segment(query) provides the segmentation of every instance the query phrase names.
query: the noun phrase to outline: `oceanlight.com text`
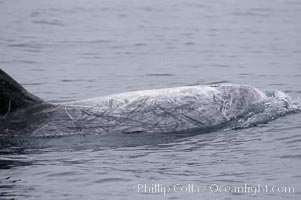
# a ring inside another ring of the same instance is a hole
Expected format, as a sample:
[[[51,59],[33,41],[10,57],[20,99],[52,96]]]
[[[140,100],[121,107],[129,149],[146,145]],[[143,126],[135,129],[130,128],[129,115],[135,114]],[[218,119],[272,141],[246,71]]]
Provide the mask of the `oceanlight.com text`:
[[[283,185],[269,185],[259,184],[253,185],[249,184],[235,185],[225,185],[213,183],[211,184],[179,184],[179,183],[171,185],[167,185],[159,183],[155,183],[149,184],[142,183],[130,187],[130,190],[136,192],[146,194],[159,194],[166,195],[170,193],[202,193],[206,192],[215,193],[225,193],[240,194],[244,194],[257,195],[267,193],[280,193],[295,194],[295,187],[291,186]]]

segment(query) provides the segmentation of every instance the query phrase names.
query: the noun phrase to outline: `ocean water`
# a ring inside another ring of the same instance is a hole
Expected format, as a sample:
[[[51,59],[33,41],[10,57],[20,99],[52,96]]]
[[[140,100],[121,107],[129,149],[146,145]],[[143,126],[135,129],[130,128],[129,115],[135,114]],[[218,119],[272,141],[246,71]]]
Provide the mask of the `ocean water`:
[[[249,84],[263,90],[276,89],[285,92],[295,100],[301,97],[301,4],[299,0],[213,0],[207,1],[185,0],[123,0],[119,1],[91,0],[87,1],[81,0],[48,1],[34,0],[0,0],[0,67],[17,80],[31,92],[47,101],[59,102],[83,99],[122,92],[190,85],[198,85],[224,82]],[[29,138],[19,135],[9,140],[0,139],[0,199],[28,199],[32,200],[49,199],[66,200],[97,199],[221,199],[225,200],[246,199],[301,199],[301,113],[296,111],[274,120],[244,129],[223,129],[208,133],[154,134],[124,134],[102,135],[76,134],[71,136]]]

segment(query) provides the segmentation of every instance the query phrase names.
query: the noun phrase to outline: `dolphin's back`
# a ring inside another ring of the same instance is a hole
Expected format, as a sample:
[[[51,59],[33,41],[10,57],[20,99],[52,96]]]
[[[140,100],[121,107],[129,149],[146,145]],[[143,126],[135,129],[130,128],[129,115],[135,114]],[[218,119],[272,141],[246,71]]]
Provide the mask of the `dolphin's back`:
[[[248,85],[227,84],[202,86],[192,86],[131,92],[80,101],[71,102],[62,104],[69,117],[74,120],[80,121],[88,115],[97,117],[98,118],[82,125],[89,127],[95,126],[100,127],[107,132],[169,132],[187,130],[197,128],[203,128],[216,126],[229,121],[239,116],[248,111],[253,104],[264,99],[266,97],[264,93],[257,89]]]
[[[181,131],[198,130],[202,129],[206,131],[234,125],[233,127],[246,127],[250,124],[254,124],[270,120],[289,112],[296,110],[295,105],[286,94],[280,91],[261,91],[249,85],[231,84],[230,83],[224,84],[197,86],[191,86],[161,89],[138,91],[123,93],[90,99],[56,104],[47,103],[27,91],[23,87],[7,74],[0,69],[0,134],[14,132],[26,132],[36,135],[58,135],[81,132],[88,133],[111,133],[115,132],[132,133],[142,132],[155,133],[176,132]],[[245,124],[243,119],[247,119]]]

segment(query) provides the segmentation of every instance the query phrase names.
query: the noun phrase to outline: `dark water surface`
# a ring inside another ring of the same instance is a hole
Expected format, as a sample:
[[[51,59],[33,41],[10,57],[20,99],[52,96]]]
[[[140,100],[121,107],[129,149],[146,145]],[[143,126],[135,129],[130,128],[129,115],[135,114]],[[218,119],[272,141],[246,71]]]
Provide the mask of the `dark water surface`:
[[[0,67],[18,80],[30,91],[46,100],[56,102],[82,99],[121,92],[137,90],[225,82],[250,84],[261,89],[277,89],[285,92],[295,99],[301,97],[301,2],[297,0],[222,0],[199,1],[193,0],[131,0],[113,1],[55,0],[51,1],[29,0],[0,0]],[[0,199],[70,199],[74,200],[91,199],[291,199],[301,199],[301,115],[298,113],[285,116],[271,122],[247,129],[233,130],[221,130],[205,134],[160,134],[75,135],[46,138],[30,138],[19,136],[5,141],[1,137],[0,146]],[[260,191],[255,194],[254,187],[259,184],[271,188],[275,186],[286,186],[294,188],[294,192],[266,192]],[[162,190],[138,192],[138,184],[145,184],[150,188],[156,184],[164,188],[176,186],[176,191],[163,195]],[[253,191],[239,193],[231,191],[216,191],[216,186],[240,186],[246,184],[253,188]],[[193,184],[203,190],[193,192],[184,189]]]

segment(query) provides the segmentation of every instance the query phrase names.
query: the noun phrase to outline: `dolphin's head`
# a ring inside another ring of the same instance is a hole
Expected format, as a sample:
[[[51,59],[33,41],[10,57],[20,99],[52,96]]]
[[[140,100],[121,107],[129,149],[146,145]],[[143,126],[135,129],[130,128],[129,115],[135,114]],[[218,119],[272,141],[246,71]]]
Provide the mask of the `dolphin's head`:
[[[223,84],[214,85],[214,86],[217,90],[219,95],[219,99],[217,104],[221,106],[221,111],[227,116],[231,118],[231,117],[235,117],[240,115],[244,113],[253,108],[253,105],[260,103],[266,98],[266,96],[263,92],[258,89],[248,85],[235,84],[225,83],[221,83]]]
[[[266,99],[266,94],[262,91],[252,86],[244,84],[239,84],[223,83],[218,86],[220,89],[226,95],[232,96],[232,99],[234,96],[242,100],[246,101],[246,103],[251,104],[255,102],[263,100],[265,97]]]

